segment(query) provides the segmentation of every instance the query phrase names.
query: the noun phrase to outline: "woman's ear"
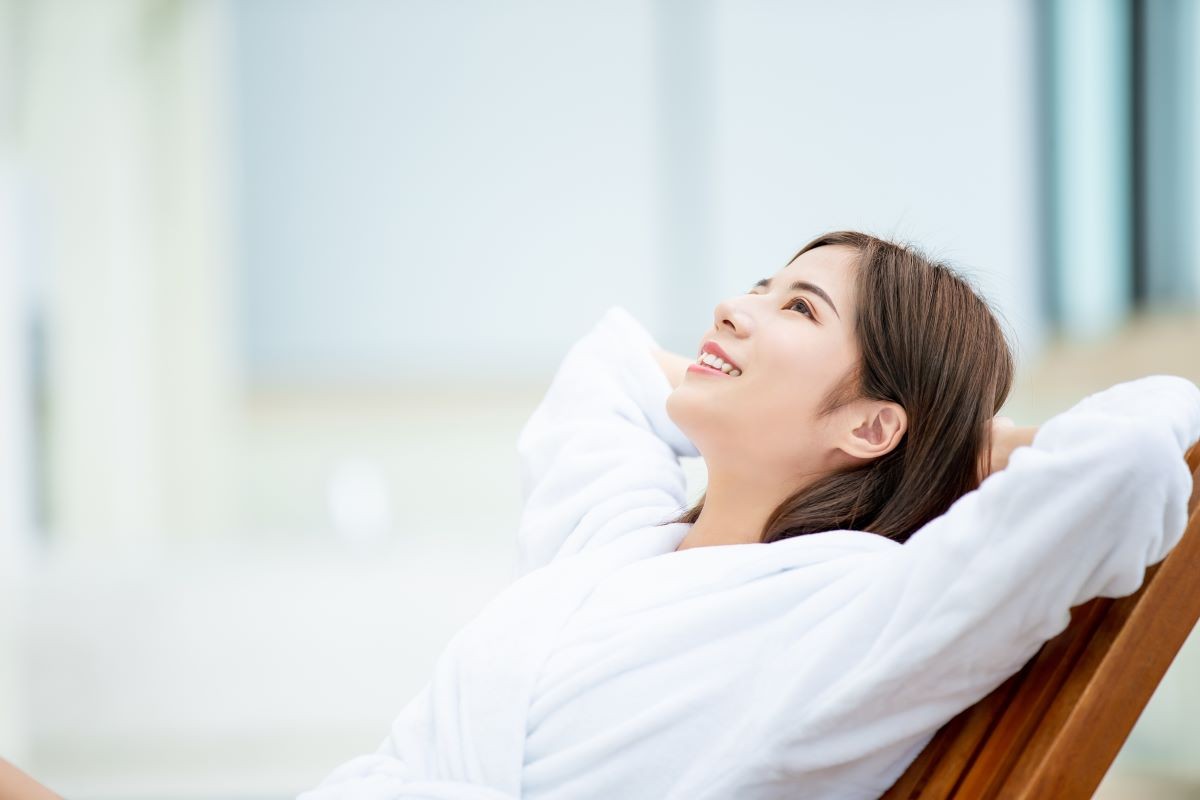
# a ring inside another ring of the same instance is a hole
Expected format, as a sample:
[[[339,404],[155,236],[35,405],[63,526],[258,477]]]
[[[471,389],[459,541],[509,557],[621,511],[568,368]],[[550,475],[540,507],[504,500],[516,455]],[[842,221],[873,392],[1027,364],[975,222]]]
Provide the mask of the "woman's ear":
[[[839,448],[853,457],[870,460],[885,455],[898,445],[907,428],[907,417],[903,408],[895,403],[884,401],[862,401],[851,406],[851,411],[846,418],[848,423],[843,426],[844,433]]]

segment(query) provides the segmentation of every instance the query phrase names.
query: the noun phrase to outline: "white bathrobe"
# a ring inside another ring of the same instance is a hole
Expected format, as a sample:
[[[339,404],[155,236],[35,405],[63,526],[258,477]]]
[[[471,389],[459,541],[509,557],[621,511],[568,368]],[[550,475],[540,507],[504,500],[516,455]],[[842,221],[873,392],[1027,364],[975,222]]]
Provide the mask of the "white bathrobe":
[[[378,751],[342,764],[301,800],[411,798],[455,800],[731,800],[876,797],[891,785],[942,724],[995,688],[1068,624],[1070,607],[1097,596],[1124,596],[1139,588],[1146,567],[1162,559],[1184,531],[1191,480],[1182,455],[1200,436],[1200,388],[1179,376],[1155,375],[1112,386],[1043,423],[1030,447],[1017,448],[1004,468],[901,544],[870,533],[845,529],[763,543],[676,549],[690,526],[656,524],[677,514],[687,502],[681,456],[699,454],[664,412],[670,385],[652,355],[653,338],[626,310],[614,306],[569,350],[546,395],[517,438],[526,504],[518,529],[517,579],[449,642],[425,688],[402,710]]]

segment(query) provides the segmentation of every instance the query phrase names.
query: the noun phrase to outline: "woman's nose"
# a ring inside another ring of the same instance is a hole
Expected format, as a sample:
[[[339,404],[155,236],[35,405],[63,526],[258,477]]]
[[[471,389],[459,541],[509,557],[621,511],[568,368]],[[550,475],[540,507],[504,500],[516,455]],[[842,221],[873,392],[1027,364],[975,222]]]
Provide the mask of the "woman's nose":
[[[714,319],[715,329],[719,331],[726,330],[740,337],[744,337],[750,333],[753,323],[749,314],[732,299],[728,299],[718,302],[714,310]]]

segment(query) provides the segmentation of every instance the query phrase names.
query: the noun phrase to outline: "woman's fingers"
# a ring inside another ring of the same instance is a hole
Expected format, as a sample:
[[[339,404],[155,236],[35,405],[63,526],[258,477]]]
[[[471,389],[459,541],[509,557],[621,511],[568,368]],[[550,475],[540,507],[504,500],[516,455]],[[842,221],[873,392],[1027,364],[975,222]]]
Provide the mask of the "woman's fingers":
[[[990,425],[990,453],[986,452],[981,454],[980,476],[981,481],[993,473],[1002,469],[1006,466],[1011,447],[1009,446],[1007,433],[1016,427],[1014,422],[1010,417],[997,415],[992,418]]]

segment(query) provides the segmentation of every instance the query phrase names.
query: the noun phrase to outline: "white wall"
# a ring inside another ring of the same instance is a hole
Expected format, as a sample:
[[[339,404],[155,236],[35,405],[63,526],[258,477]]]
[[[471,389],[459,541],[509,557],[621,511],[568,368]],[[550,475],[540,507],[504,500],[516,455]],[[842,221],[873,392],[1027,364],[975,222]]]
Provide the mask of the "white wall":
[[[40,257],[36,268],[47,331],[45,464],[55,539],[103,553],[144,553],[169,537],[212,536],[228,524],[227,475],[233,394],[228,199],[223,70],[226,64],[223,5],[197,2],[167,4],[130,0],[91,3],[45,0],[14,14],[24,48],[19,70],[12,72],[19,98],[18,146],[36,208],[36,223],[26,230]]]
[[[718,292],[746,291],[752,281],[782,267],[805,241],[826,229],[855,228],[914,241],[967,269],[1015,327],[1025,349],[1033,350],[1040,337],[1035,189],[1033,35],[1031,5],[1006,1],[963,3],[940,0],[902,4],[871,0],[836,3],[777,3],[755,0],[718,5],[714,110],[716,167],[713,189],[716,252],[721,266]]]
[[[233,4],[236,32],[244,344],[250,375],[261,380],[347,379],[377,381],[512,379],[539,375],[563,355],[565,337],[583,332],[608,304],[620,301],[644,317],[652,317],[655,232],[654,106],[649,4],[638,2],[297,3],[271,1]]]
[[[626,2],[608,3],[244,3],[236,6],[244,338],[250,373],[258,379],[318,380],[337,376],[379,381],[544,375],[570,341],[610,303],[625,303],[671,346],[690,350],[708,325],[715,300],[779,269],[807,239],[826,228],[857,227],[913,239],[972,270],[1030,345],[1039,334],[1033,148],[1032,10],[1027,3],[916,3]]]
[[[33,519],[33,476],[30,467],[34,438],[31,434],[32,388],[30,378],[30,322],[23,302],[27,295],[27,275],[22,268],[22,240],[19,221],[24,219],[25,199],[17,172],[3,154],[4,142],[0,138],[0,709],[0,751],[19,761],[26,756],[28,741],[26,732],[27,696],[24,690],[28,676],[20,657],[26,640],[27,587],[29,570],[36,552]]]

